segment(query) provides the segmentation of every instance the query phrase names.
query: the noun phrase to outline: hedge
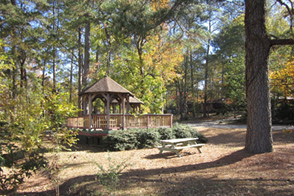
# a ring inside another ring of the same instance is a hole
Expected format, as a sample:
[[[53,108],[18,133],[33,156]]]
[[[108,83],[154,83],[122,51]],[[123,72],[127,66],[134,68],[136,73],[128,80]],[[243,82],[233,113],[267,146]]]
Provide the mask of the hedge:
[[[160,128],[142,129],[138,129],[118,130],[111,133],[107,136],[103,138],[103,142],[104,146],[107,150],[118,151],[135,149],[150,148],[154,147],[154,146],[158,145],[160,140],[165,139],[182,138],[195,137],[199,138],[199,143],[205,143],[208,141],[206,137],[193,128],[187,125],[177,123],[171,128]]]

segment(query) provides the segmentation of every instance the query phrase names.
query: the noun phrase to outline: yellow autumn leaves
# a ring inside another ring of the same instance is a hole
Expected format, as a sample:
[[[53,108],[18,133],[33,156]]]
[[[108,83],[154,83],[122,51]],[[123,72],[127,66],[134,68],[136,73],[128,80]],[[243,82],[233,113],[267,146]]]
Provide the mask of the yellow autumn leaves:
[[[293,58],[289,60],[288,61],[285,65],[285,66],[276,71],[271,72],[270,75],[271,82],[272,88],[272,92],[275,92],[285,97],[289,96],[293,96],[294,90],[294,60]]]
[[[148,41],[144,48],[147,52],[143,54],[144,64],[150,68],[148,69],[157,70],[158,74],[164,78],[165,82],[170,80],[174,78],[176,75],[175,71],[175,67],[179,66],[181,62],[182,62],[184,58],[181,51],[181,47],[179,46],[173,46],[171,43],[167,42],[157,35],[153,35],[155,36],[150,36],[148,37]]]

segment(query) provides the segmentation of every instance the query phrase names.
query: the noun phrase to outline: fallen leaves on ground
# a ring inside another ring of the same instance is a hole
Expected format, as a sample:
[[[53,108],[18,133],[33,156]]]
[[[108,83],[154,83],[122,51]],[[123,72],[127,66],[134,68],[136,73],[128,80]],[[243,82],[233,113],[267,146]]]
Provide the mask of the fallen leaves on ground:
[[[174,153],[166,152],[160,155],[158,148],[134,150],[115,152],[110,152],[111,161],[119,163],[123,159],[127,158],[129,163],[133,164],[124,170],[118,185],[112,194],[119,195],[294,195],[294,133],[283,133],[282,130],[273,132],[275,141],[274,143],[275,151],[270,153],[258,154],[250,154],[243,150],[245,138],[246,129],[220,129],[210,128],[199,130],[210,140],[202,149],[201,155],[196,149],[186,149],[181,152],[181,157],[177,157]],[[107,153],[94,146],[79,145],[76,151],[60,153],[58,162],[61,167],[59,175],[59,186],[61,195],[85,195],[89,193],[93,195],[106,195],[110,193],[98,183],[97,176],[98,168],[93,164],[93,160],[97,162],[105,167],[109,166]],[[53,181],[48,179],[46,171],[43,171],[30,178],[19,188],[18,193],[28,195],[47,195],[55,192],[55,188]]]

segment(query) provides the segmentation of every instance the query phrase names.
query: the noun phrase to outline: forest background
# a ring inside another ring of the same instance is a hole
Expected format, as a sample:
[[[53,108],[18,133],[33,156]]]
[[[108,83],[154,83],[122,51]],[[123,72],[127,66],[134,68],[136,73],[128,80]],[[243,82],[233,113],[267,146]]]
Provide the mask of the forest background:
[[[1,43],[2,97],[8,98],[2,100],[1,107],[8,105],[6,101],[19,96],[23,90],[26,96],[36,88],[43,91],[43,96],[49,97],[54,94],[66,93],[68,97],[66,102],[71,103],[75,106],[82,106],[78,99],[78,93],[87,86],[108,75],[133,93],[144,102],[143,113],[160,113],[164,110],[181,115],[181,119],[188,117],[188,112],[194,115],[201,112],[206,116],[206,107],[201,108],[201,103],[205,104],[216,101],[229,103],[232,109],[245,108],[245,60],[244,3],[240,1],[227,2],[201,1],[189,2],[173,1],[71,1],[7,1],[1,4]],[[272,89],[273,99],[283,96],[290,97],[292,93],[291,86],[291,58],[292,46],[280,48],[274,48],[269,61],[272,74]],[[273,2],[268,2],[267,26],[269,34],[280,37],[287,36],[291,33],[290,24],[291,17],[287,17],[285,8]],[[102,103],[96,103],[96,107],[103,111]]]
[[[78,95],[82,89],[107,75],[125,87],[144,102],[143,113],[153,113],[172,112],[180,115],[180,119],[199,116],[202,112],[204,117],[208,114],[205,106],[209,103],[219,101],[224,102],[229,106],[227,110],[246,110],[245,81],[245,58],[244,1],[170,1],[166,0],[154,1],[134,1],[117,0],[113,1],[31,0],[3,0],[0,5],[0,27],[1,31],[0,50],[0,91],[1,97],[0,104],[1,110],[0,117],[3,124],[9,124],[9,129],[1,133],[5,142],[1,144],[1,151],[11,151],[17,147],[10,141],[21,140],[22,148],[31,155],[36,149],[40,150],[40,136],[45,130],[60,127],[68,116],[76,116],[81,104]],[[273,118],[284,119],[294,117],[287,102],[280,103],[280,97],[285,100],[293,95],[293,46],[275,47],[271,48],[269,62],[271,82],[272,106],[280,106],[274,111]],[[281,38],[293,36],[292,27],[293,19],[286,8],[293,8],[293,2],[288,0],[285,7],[273,0],[266,3],[266,25],[268,34]],[[102,112],[102,104],[97,102],[95,107]],[[4,164],[5,157],[1,157],[0,165]]]

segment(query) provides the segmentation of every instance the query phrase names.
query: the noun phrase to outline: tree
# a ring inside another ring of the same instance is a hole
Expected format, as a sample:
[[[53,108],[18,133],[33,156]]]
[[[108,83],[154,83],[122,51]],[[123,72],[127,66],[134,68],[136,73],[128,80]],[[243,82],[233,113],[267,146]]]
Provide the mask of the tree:
[[[179,47],[169,42],[166,24],[183,4],[188,2],[178,0],[169,4],[168,0],[161,4],[152,0],[148,3],[140,1],[131,1],[129,2],[118,0],[106,2],[101,6],[103,15],[103,19],[97,28],[93,28],[93,32],[97,32],[95,36],[96,40],[93,39],[95,45],[101,44],[99,54],[99,62],[95,63],[100,66],[92,70],[92,79],[96,80],[98,75],[109,73],[111,77],[125,86],[137,96],[145,103],[144,108],[144,112],[159,112],[163,105],[163,93],[165,89],[165,83],[173,74],[173,69],[181,58]],[[97,40],[102,38],[106,41]],[[105,63],[108,67],[103,67]],[[99,70],[98,74],[95,70]]]
[[[246,101],[245,90],[245,57],[244,42],[245,38],[244,23],[244,14],[242,14],[224,26],[215,38],[213,42],[213,45],[216,51],[215,53],[215,57],[220,64],[219,67],[221,74],[221,98],[227,98],[232,103],[230,104],[234,111],[241,107],[244,107]]]
[[[5,44],[5,50],[13,60],[15,64],[13,68],[9,72],[12,80],[13,90],[13,97],[17,97],[17,87],[19,86],[25,89],[27,82],[27,60],[35,58],[34,49],[38,48],[38,43],[37,39],[40,34],[39,28],[35,28],[30,24],[35,22],[38,23],[41,17],[41,12],[39,8],[43,6],[43,1],[38,4],[32,1],[17,1],[13,0],[9,1],[7,0],[0,3],[0,7],[1,19],[1,29],[0,36]]]
[[[19,183],[22,183],[24,178],[30,176],[38,169],[46,166],[47,159],[44,155],[47,147],[43,142],[43,136],[48,129],[67,135],[64,141],[71,143],[75,141],[72,132],[64,129],[60,129],[60,125],[64,124],[66,116],[71,115],[76,112],[72,103],[68,103],[68,94],[61,87],[57,93],[53,87],[60,80],[54,72],[53,80],[45,80],[46,64],[53,62],[54,66],[58,66],[57,55],[60,48],[55,28],[61,22],[56,20],[55,16],[48,8],[51,6],[45,1],[23,1],[7,0],[0,3],[1,22],[0,71],[0,93],[1,97],[0,104],[1,109],[0,116],[0,184],[1,194],[7,190],[17,187]],[[53,1],[54,8],[58,1]],[[53,20],[46,21],[46,17]]]
[[[266,0],[245,0],[245,31],[246,39],[245,43],[246,57],[246,94],[248,114],[247,121],[247,130],[245,144],[245,149],[250,152],[255,153],[264,153],[273,151],[273,142],[271,126],[272,126],[271,117],[270,95],[269,80],[269,70],[268,61],[271,47],[275,45],[285,45],[294,44],[294,39],[272,39],[267,33],[265,24],[266,6]],[[290,7],[281,0],[276,1],[288,9],[290,15],[292,14],[293,8]]]

